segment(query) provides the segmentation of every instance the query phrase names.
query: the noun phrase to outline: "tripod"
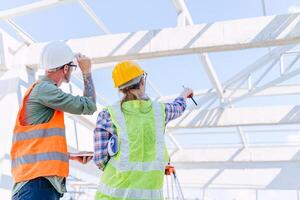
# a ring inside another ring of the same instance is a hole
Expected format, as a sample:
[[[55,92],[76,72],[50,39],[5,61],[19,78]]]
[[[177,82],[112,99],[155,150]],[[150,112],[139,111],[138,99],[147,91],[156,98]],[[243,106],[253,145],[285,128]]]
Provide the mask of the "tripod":
[[[184,198],[182,190],[180,184],[176,175],[176,171],[174,167],[174,166],[171,165],[170,162],[169,162],[165,169],[166,184],[167,190],[167,195],[165,199],[168,200],[173,200],[177,199],[180,200],[184,200]],[[177,195],[175,198],[175,193],[174,188],[176,191]],[[171,193],[170,195],[170,191],[171,189]],[[169,183],[170,180],[170,185]]]

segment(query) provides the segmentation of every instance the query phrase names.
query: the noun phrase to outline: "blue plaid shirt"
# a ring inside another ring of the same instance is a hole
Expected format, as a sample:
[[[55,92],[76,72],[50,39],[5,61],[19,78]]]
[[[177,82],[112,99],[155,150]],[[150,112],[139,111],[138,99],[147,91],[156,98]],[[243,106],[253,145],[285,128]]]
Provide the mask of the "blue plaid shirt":
[[[107,147],[109,139],[112,135],[117,135],[116,128],[112,122],[110,114],[105,110],[104,110],[99,113],[97,120],[96,128],[94,130],[94,156],[93,158],[95,163],[99,168],[99,169],[103,170],[105,166],[109,159],[109,156],[107,151]],[[186,107],[186,102],[184,98],[182,97],[178,97],[172,102],[174,103],[165,103],[165,118],[166,124],[170,121],[177,118],[182,115],[182,114]]]

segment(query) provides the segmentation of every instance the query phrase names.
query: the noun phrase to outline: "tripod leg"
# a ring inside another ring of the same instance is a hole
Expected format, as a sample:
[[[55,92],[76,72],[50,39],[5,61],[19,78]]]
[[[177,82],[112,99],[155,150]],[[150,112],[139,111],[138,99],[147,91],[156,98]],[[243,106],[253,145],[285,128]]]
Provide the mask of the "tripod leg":
[[[184,196],[182,190],[182,189],[179,182],[177,177],[175,173],[173,174],[174,176],[174,180],[177,191],[180,198],[180,199],[184,200]]]
[[[168,177],[169,176],[165,175],[166,179],[167,191],[167,198],[165,199],[169,200],[170,197],[169,186],[168,180],[169,182]]]
[[[175,197],[174,192],[174,183],[173,179],[174,179],[172,175],[171,176],[171,184],[172,196],[172,200],[174,200],[174,195]]]

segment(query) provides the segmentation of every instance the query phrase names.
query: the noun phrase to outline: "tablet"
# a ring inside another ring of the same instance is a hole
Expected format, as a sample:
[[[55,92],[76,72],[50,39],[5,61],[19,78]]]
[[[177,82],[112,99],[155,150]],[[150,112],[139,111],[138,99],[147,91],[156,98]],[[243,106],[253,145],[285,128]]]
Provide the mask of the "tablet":
[[[86,152],[75,152],[69,153],[70,157],[81,157],[92,156],[95,154],[92,152],[88,152],[84,151]]]

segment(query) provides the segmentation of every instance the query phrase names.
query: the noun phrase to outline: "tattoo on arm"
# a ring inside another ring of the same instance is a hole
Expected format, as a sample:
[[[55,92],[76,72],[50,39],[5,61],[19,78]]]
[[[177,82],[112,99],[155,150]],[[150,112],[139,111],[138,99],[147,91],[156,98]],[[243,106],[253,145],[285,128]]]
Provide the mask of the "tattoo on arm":
[[[92,102],[96,102],[96,97],[95,90],[93,82],[91,73],[87,73],[89,74],[83,74],[84,86],[84,90],[83,95],[87,97],[89,97],[94,101]]]

